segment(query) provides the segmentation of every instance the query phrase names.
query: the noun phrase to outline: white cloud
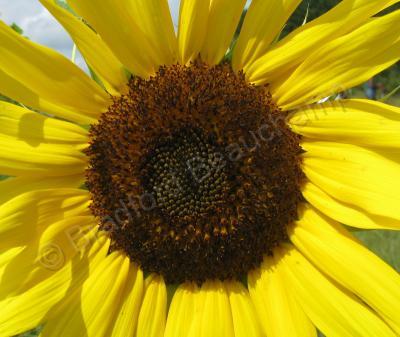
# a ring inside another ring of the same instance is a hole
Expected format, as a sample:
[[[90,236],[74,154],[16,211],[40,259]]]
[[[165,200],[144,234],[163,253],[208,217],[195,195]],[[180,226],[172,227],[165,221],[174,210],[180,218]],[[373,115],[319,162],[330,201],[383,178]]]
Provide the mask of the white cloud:
[[[0,19],[9,24],[15,23],[23,29],[26,36],[33,41],[51,48],[60,52],[69,58],[71,57],[73,42],[67,33],[62,27],[38,1],[26,0],[0,0]],[[84,61],[79,54],[75,62],[84,69],[86,69]]]
[[[24,35],[28,36],[31,40],[50,47],[59,51],[68,56],[72,48],[72,42],[68,35],[65,31],[49,13],[38,1],[24,0],[0,0],[0,18],[8,24],[15,22],[24,30]]]

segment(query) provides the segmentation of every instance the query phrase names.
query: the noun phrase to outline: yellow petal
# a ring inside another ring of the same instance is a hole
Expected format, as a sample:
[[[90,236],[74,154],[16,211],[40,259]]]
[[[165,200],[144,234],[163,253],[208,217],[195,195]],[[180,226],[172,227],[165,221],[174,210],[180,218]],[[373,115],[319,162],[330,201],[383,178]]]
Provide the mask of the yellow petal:
[[[203,28],[207,26],[210,7],[210,0],[181,0],[178,33],[179,55],[179,60],[182,64],[186,64],[194,60],[198,57],[204,43],[206,36],[206,29]]]
[[[400,275],[376,256],[361,245],[339,233],[341,225],[323,216],[309,206],[304,212],[290,233],[290,239],[305,256],[326,274],[357,295],[372,308],[385,320],[400,332]]]
[[[22,103],[26,106],[33,108],[39,111],[45,112],[59,117],[73,121],[80,124],[88,125],[96,122],[96,118],[80,113],[72,107],[67,107],[52,101],[49,97],[45,98],[42,94],[35,91],[35,87],[31,89],[20,82],[4,72],[5,71],[0,70],[0,90],[4,96],[11,97],[16,101]]]
[[[253,0],[248,10],[234,51],[232,63],[233,68],[237,71],[244,69],[245,72],[253,62],[265,53],[270,45],[283,28],[289,17],[298,6],[301,0],[285,0],[281,1],[271,0]]]
[[[189,283],[184,284],[179,287],[175,293],[169,310],[166,331],[164,337],[207,337],[212,336],[239,337],[243,336],[244,328],[246,326],[248,336],[257,336],[260,331],[254,313],[254,309],[249,301],[248,292],[236,283],[224,283],[217,281],[208,281],[199,289],[196,285]],[[240,320],[236,318],[240,316]]]
[[[168,0],[149,0],[145,1],[139,0],[134,0],[129,2],[132,7],[134,17],[139,26],[143,31],[149,41],[153,43],[159,58],[159,65],[170,64],[176,63],[178,55],[178,45],[174,27],[168,3]]]
[[[77,13],[83,17],[96,30],[118,58],[130,71],[136,75],[146,78],[153,74],[159,65],[165,64],[165,56],[157,49],[157,45],[147,37],[143,29],[139,26],[141,19],[135,16],[135,10],[131,0],[119,0],[121,1],[106,0],[95,2],[91,0],[70,0],[69,3]]]
[[[35,93],[46,101],[61,107],[58,116],[80,122],[79,113],[92,119],[96,118],[107,109],[110,100],[106,92],[104,91],[80,69],[63,56],[52,50],[34,43],[21,36],[4,23],[0,21],[0,67],[7,77],[12,78],[30,91]],[[15,91],[17,97],[12,96],[13,100],[21,98],[19,87],[6,88],[14,84],[7,81],[0,81],[0,92],[7,95]],[[35,102],[34,98],[21,102],[27,105],[35,104],[31,107],[41,109],[40,101]],[[62,107],[75,110],[77,114],[62,114]],[[57,111],[47,111],[56,114]]]
[[[61,189],[44,190],[32,191],[18,196],[1,205],[0,208],[0,248],[26,244],[47,226],[58,221],[75,216],[82,216],[91,214],[88,208],[90,199],[87,191],[76,189]]]
[[[231,306],[226,288],[225,288],[223,283],[219,281],[207,281],[202,287],[196,296],[196,312],[191,325],[189,336],[194,337],[222,336],[227,337],[235,337],[234,330]]]
[[[285,82],[277,87],[272,86],[272,93],[278,105],[283,109],[289,109],[315,102],[322,98],[329,96],[362,83],[396,62],[400,59],[400,34],[398,28],[400,17],[400,10],[371,21],[349,34],[327,43],[312,54],[301,64]]]
[[[107,255],[109,247],[109,240],[103,237],[92,245],[89,252],[83,256],[77,255],[60,270],[42,282],[37,284],[26,292],[18,296],[12,297],[0,302],[0,336],[14,336],[34,328],[58,315],[60,310],[68,306],[72,298],[78,294],[79,295],[82,285],[92,270],[97,268]]]
[[[129,259],[122,254],[114,252],[103,260],[83,284],[82,289],[77,295],[72,302],[61,315],[49,321],[46,325],[40,336],[45,337],[51,337],[55,336],[62,337],[80,336],[97,337],[108,337],[106,333],[109,328],[114,322],[116,312],[120,297],[122,294],[129,270]]]
[[[0,254],[0,274],[2,274],[0,285],[0,299],[11,296],[15,296],[22,293],[53,274],[55,272],[59,270],[78,253],[84,251],[87,245],[94,237],[97,231],[95,219],[91,216],[80,216],[62,220],[53,224],[49,224],[46,228],[37,229],[37,233],[23,250],[9,260],[7,252]],[[15,252],[15,248],[12,248],[10,253]]]
[[[310,181],[335,199],[362,209],[372,214],[387,217],[394,219],[399,219],[398,207],[400,198],[397,192],[400,188],[400,165],[397,154],[381,152],[348,144],[321,142],[304,142],[302,146],[306,152],[303,161],[303,170]]]
[[[296,250],[289,248],[281,258],[284,265],[285,279],[285,287],[291,291],[292,295],[296,297],[306,313],[321,332],[328,336],[335,337],[395,337],[396,335],[380,318],[373,313],[371,309],[346,290],[329,279],[320,272]]]
[[[308,182],[303,186],[302,193],[306,200],[317,209],[336,221],[356,228],[373,229],[383,229],[400,230],[400,219],[395,219],[383,216],[375,215],[357,207],[341,201],[337,200],[312,183]]]
[[[70,175],[83,174],[86,164],[86,157],[77,146],[61,144],[50,144],[42,143],[38,145],[31,145],[25,141],[6,136],[0,134],[0,173],[11,176],[66,176]]]
[[[256,314],[256,311],[247,290],[241,283],[237,282],[226,281],[225,284],[228,294],[231,307],[232,317],[235,337],[261,337],[263,336],[260,322]]]
[[[164,337],[174,337],[178,336],[183,337],[189,336],[189,335],[194,318],[195,315],[200,313],[196,311],[196,299],[199,295],[198,296],[199,288],[193,284],[189,283],[185,283],[180,286],[176,291],[173,297],[170,307],[168,311],[168,317]]]
[[[1,134],[11,137],[24,142],[34,147],[44,143],[49,144],[86,144],[88,140],[87,130],[75,124],[47,117],[17,105],[4,102],[0,102],[0,126]]]
[[[246,72],[250,81],[258,84],[269,83],[273,83],[286,75],[289,70],[291,71],[314,51],[319,49],[327,41],[331,41],[352,31],[357,27],[366,22],[368,18],[399,1],[397,0],[343,0],[334,8],[318,18],[297,29],[279,42],[249,67]]]
[[[304,312],[296,300],[286,288],[284,282],[285,276],[282,270],[282,265],[274,260],[272,257],[266,257],[260,269],[254,271],[249,274],[248,283],[251,298],[255,306],[259,319],[262,324],[264,335],[271,337],[279,337],[284,336],[297,337],[317,337],[316,329]]]
[[[4,180],[0,182],[0,205],[14,198],[21,194],[32,191],[36,190],[45,189],[68,188],[78,188],[84,183],[84,177],[81,173],[81,175],[70,176],[52,177],[21,177],[11,178]]]
[[[145,294],[139,316],[136,337],[162,337],[164,333],[166,321],[167,301],[167,292],[165,283],[162,277],[154,275],[151,275],[146,281]]]
[[[143,294],[144,290],[143,273],[138,267],[133,264],[131,264],[129,273],[125,288],[121,298],[122,300],[121,306],[117,313],[117,317],[116,321],[112,326],[112,330],[111,337],[125,337],[129,336],[133,337],[135,333],[137,325],[140,307],[142,303]]]
[[[99,77],[109,93],[116,95],[126,90],[127,81],[128,81],[125,70],[123,66],[114,55],[98,34],[97,34],[82,21],[68,11],[56,4],[54,0],[39,0],[68,32],[89,65]]]
[[[331,102],[309,106],[294,113],[289,120],[289,124],[293,131],[307,138],[371,146],[388,147],[400,147],[400,108],[382,103],[374,101],[359,99],[350,99]]]
[[[202,60],[211,65],[217,64],[221,61],[229,47],[237,27],[245,5],[246,0],[213,0],[211,3],[209,15],[207,23],[207,31],[201,52]]]

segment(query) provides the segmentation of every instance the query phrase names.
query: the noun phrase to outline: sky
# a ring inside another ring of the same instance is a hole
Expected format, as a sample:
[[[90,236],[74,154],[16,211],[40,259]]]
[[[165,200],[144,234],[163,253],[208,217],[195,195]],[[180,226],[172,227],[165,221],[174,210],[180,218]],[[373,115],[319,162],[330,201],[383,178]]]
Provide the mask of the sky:
[[[73,44],[69,36],[65,31],[41,4],[38,0],[0,0],[0,19],[9,24],[14,22],[20,26],[24,31],[24,35],[28,36],[31,40],[52,48],[60,52],[69,58],[71,57]],[[179,7],[179,0],[169,0],[172,14],[175,23],[178,17]],[[79,54],[76,59],[76,63],[85,70],[85,65],[82,58]]]

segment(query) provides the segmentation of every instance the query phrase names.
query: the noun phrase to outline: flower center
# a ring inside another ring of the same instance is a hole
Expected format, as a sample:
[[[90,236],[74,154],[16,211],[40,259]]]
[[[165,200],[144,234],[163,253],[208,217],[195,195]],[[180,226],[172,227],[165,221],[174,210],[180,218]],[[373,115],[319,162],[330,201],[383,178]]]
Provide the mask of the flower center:
[[[188,127],[179,130],[171,136],[159,140],[156,145],[144,159],[145,161],[142,167],[142,182],[145,190],[150,192],[155,198],[159,209],[168,217],[177,221],[182,218],[206,216],[218,206],[223,204],[232,188],[229,179],[229,169],[227,161],[223,158],[221,150],[215,140],[206,136],[202,130]]]
[[[189,281],[201,283],[208,279],[241,279],[248,271],[259,266],[265,254],[271,254],[274,247],[287,240],[286,227],[296,219],[298,205],[302,200],[300,190],[302,175],[299,163],[301,150],[298,137],[287,128],[285,116],[272,101],[267,86],[259,87],[248,84],[242,74],[235,74],[227,64],[210,67],[198,61],[189,66],[175,65],[160,68],[155,76],[147,80],[132,78],[128,95],[114,98],[114,103],[90,131],[91,142],[87,152],[90,164],[87,173],[87,185],[92,197],[91,211],[99,220],[101,228],[110,234],[113,249],[121,249],[146,272],[160,273],[170,283]]]

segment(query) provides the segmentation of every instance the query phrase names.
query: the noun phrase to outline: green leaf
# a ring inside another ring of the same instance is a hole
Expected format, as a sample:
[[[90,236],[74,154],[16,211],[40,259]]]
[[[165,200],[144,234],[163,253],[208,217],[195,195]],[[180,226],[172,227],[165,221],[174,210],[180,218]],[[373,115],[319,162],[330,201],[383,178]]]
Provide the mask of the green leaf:
[[[15,23],[12,23],[10,26],[14,31],[21,35],[23,35],[23,29]]]
[[[18,336],[15,337],[35,337],[39,336],[40,332],[41,332],[42,328],[37,328],[35,329],[25,333]]]
[[[385,102],[386,102],[396,94],[400,91],[400,85],[398,86],[388,94],[378,101]]]
[[[61,7],[62,7],[67,10],[71,13],[75,15],[76,15],[76,14],[68,4],[66,0],[55,0],[56,3]]]

